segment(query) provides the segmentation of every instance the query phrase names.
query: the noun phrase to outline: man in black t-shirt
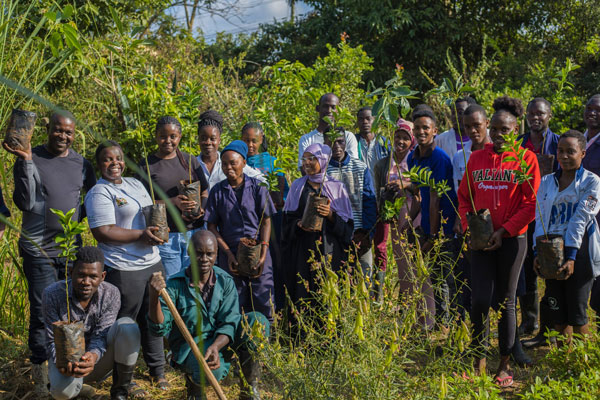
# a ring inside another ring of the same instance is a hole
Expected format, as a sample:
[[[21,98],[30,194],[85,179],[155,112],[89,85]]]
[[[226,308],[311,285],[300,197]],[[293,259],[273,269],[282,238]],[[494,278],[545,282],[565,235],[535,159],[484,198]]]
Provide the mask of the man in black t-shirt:
[[[57,216],[50,211],[51,207],[66,212],[75,207],[74,221],[79,219],[81,214],[81,199],[82,189],[88,191],[96,182],[92,165],[74,150],[70,148],[75,136],[75,118],[70,112],[53,113],[47,126],[48,138],[46,144],[24,150],[11,149],[5,142],[4,148],[18,157],[15,163],[13,172],[15,185],[13,199],[16,205],[23,213],[21,235],[19,241],[20,254],[23,258],[23,269],[28,282],[28,291],[30,307],[29,345],[31,351],[32,373],[35,385],[34,394],[41,397],[47,395],[47,359],[45,329],[42,313],[42,293],[46,287],[64,277],[65,259],[58,257],[59,251],[54,240],[56,235],[63,232]]]

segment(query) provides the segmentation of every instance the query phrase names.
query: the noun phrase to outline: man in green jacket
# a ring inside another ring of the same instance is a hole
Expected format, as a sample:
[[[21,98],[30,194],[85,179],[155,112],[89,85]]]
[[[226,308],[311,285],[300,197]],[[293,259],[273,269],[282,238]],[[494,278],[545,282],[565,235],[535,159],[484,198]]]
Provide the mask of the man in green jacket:
[[[206,398],[201,386],[201,368],[179,329],[173,329],[174,319],[166,305],[159,297],[159,292],[165,287],[196,343],[202,343],[201,347],[208,365],[217,380],[223,379],[229,371],[231,354],[227,347],[235,348],[239,355],[244,376],[250,387],[242,391],[241,399],[258,399],[258,380],[260,373],[260,364],[251,357],[248,348],[251,344],[249,337],[244,331],[244,324],[240,324],[241,319],[247,320],[250,327],[257,323],[264,327],[265,337],[268,337],[269,323],[265,316],[256,312],[240,315],[237,290],[233,278],[225,271],[215,266],[218,252],[217,240],[210,231],[203,230],[195,232],[189,244],[194,247],[199,279],[194,283],[192,276],[192,264],[187,268],[174,275],[166,282],[161,272],[153,274],[150,284],[149,328],[154,335],[167,337],[173,355],[172,362],[173,366],[185,372],[189,399],[193,400]],[[200,336],[198,336],[199,317],[201,319]],[[197,303],[202,307],[198,313]]]

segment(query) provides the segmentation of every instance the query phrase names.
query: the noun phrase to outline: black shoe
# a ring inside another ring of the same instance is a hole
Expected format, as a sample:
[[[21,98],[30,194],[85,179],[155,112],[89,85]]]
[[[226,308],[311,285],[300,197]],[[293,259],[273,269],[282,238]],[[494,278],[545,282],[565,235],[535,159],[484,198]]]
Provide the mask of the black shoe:
[[[186,400],[206,400],[206,396],[202,386],[194,382],[189,375],[185,374],[187,394]]]
[[[254,357],[246,351],[240,351],[240,360],[243,377],[241,377],[241,392],[238,400],[260,400],[259,386],[259,382],[261,374],[261,366],[259,361],[254,359]]]
[[[516,336],[515,343],[511,355],[512,360],[520,367],[528,367],[532,365],[533,361],[529,357],[523,350],[521,343]]]
[[[544,332],[541,331],[534,337],[530,339],[521,341],[523,347],[530,349],[548,345],[548,342]],[[550,343],[550,344],[555,345],[557,340],[553,337],[549,339]]]
[[[113,370],[113,384],[110,391],[111,400],[127,400],[128,396],[129,388],[132,381],[135,365],[131,365],[131,366],[118,363],[114,363]]]
[[[533,292],[529,292],[524,295],[519,297],[519,302],[521,310],[522,323],[518,328],[519,335],[532,335],[539,327],[538,322],[539,306],[537,290]]]

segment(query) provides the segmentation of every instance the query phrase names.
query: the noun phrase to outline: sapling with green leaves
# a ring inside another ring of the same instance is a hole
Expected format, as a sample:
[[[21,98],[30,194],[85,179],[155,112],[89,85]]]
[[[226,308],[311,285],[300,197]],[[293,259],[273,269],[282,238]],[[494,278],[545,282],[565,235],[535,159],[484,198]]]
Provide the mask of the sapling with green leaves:
[[[503,162],[519,162],[519,170],[513,170],[514,177],[518,184],[527,183],[534,194],[537,208],[539,213],[545,238],[548,239],[548,235],[543,218],[536,191],[531,184],[533,177],[530,173],[534,165],[529,165],[525,159],[525,155],[528,150],[522,146],[523,138],[519,139],[518,132],[513,131],[503,135],[504,141],[501,147],[501,152],[509,152],[515,154],[515,156],[509,155],[503,158]]]
[[[59,257],[63,257],[66,259],[65,266],[65,281],[67,310],[67,320],[69,324],[71,323],[70,316],[68,274],[69,262],[76,260],[76,253],[78,248],[77,244],[78,236],[87,229],[87,225],[84,221],[80,222],[72,220],[72,218],[76,211],[76,209],[72,209],[65,213],[60,210],[51,208],[51,212],[56,214],[63,229],[63,233],[56,234],[55,241],[60,250]]]

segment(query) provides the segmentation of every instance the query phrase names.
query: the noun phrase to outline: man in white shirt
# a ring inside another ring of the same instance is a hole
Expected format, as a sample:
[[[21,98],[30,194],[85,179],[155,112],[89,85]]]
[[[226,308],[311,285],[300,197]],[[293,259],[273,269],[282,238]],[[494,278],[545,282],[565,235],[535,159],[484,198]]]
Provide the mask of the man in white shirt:
[[[298,146],[299,150],[298,163],[298,167],[300,170],[302,164],[301,160],[306,148],[312,144],[317,143],[324,144],[324,132],[329,129],[331,129],[330,124],[323,119],[327,117],[334,124],[334,114],[336,113],[339,103],[339,99],[334,93],[327,93],[320,97],[319,103],[316,107],[316,110],[319,114],[319,122],[316,129],[304,135],[300,138]],[[359,158],[358,151],[358,147],[355,135],[345,130],[344,135],[346,139],[346,150],[351,157],[355,158]]]
[[[452,128],[436,136],[435,141],[436,145],[446,152],[451,161],[458,151],[462,150],[463,146],[470,141],[463,125],[463,114],[469,105],[476,104],[475,100],[468,96],[460,98],[456,99],[454,106],[451,106],[451,120]]]

